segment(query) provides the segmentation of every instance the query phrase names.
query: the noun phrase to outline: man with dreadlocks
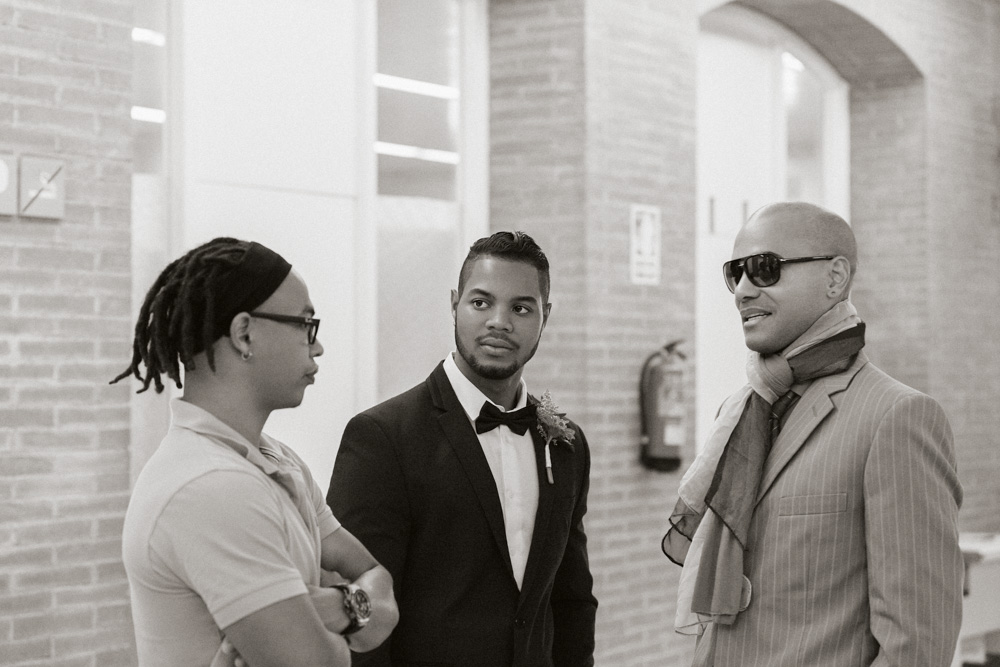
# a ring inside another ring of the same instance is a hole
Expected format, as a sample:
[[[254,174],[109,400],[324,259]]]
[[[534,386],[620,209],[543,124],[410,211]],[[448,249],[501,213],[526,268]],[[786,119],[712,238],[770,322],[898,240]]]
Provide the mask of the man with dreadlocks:
[[[361,652],[378,646],[395,626],[397,614],[390,575],[334,517],[307,467],[291,449],[261,432],[272,410],[299,406],[318,369],[316,358],[324,352],[316,337],[319,325],[304,281],[280,255],[257,243],[219,237],[190,251],[166,267],[148,292],[136,323],[132,365],[112,382],[131,376],[161,392],[163,373],[185,392],[171,403],[171,429],[136,481],[123,528],[123,559],[129,581],[139,663],[143,666],[191,667],[233,663],[237,654],[250,665],[350,665],[350,649]]]

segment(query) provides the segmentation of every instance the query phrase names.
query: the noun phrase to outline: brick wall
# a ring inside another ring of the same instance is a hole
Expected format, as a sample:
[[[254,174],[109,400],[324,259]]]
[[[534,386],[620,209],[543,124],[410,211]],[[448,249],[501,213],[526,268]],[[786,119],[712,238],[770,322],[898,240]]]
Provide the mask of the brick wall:
[[[995,318],[985,317],[976,324],[974,334],[981,337],[973,344],[981,351],[978,358],[964,362],[951,372],[956,375],[962,372],[957,369],[976,368],[985,359],[990,360],[978,381],[978,392],[971,407],[979,444],[964,459],[967,478],[976,489],[966,502],[967,524],[971,529],[988,530],[1000,530],[997,509],[1000,505],[1000,450],[997,446],[1000,421],[996,408],[996,397],[1000,395],[1000,375],[995,367],[1000,357],[1000,337],[996,336]],[[991,108],[992,128],[986,130],[986,136],[993,136],[992,146],[988,141],[984,149],[991,153],[981,179],[993,179],[986,187],[990,194],[987,241],[975,270],[996,270],[996,263],[988,261],[985,256],[997,257],[1000,252],[1000,152],[1000,3],[986,4],[985,27],[992,50],[993,98]],[[985,280],[965,276],[965,284],[972,282],[977,293],[985,287],[986,293],[978,293],[972,312],[988,315],[994,313],[993,307],[1000,299],[997,292],[1000,281],[995,273],[990,277],[988,272]],[[987,465],[980,468],[979,461],[986,461]]]
[[[1000,33],[1000,5],[996,1],[958,4],[929,3],[923,37],[935,41],[924,60],[932,85],[928,90],[928,216],[930,223],[928,274],[931,346],[929,393],[939,398],[950,416],[958,447],[960,477],[966,492],[960,520],[963,530],[1000,531],[1000,413],[996,406],[1000,391],[1000,317],[995,305],[1000,302],[1000,137],[1000,103],[997,79],[1000,63],[996,49]],[[993,50],[976,45],[993,45]]]
[[[671,632],[678,568],[664,557],[659,547],[682,471],[670,474],[645,471],[638,463],[639,419],[637,391],[640,368],[646,356],[672,339],[685,339],[684,349],[693,359],[695,274],[694,105],[696,13],[689,2],[620,2],[605,0],[586,4],[587,89],[587,268],[587,427],[595,444],[592,482],[595,493],[588,528],[592,541],[598,594],[603,604],[598,623],[599,660],[601,665],[624,664],[653,667],[685,663],[693,641]],[[662,280],[659,286],[633,286],[629,278],[629,204],[652,204],[662,209]],[[694,403],[688,401],[688,452],[693,451]],[[694,376],[689,372],[686,396],[694,396]]]
[[[16,665],[101,666],[134,664],[126,582],[120,559],[120,530],[128,496],[128,387],[106,385],[127,361],[130,323],[130,198],[131,2],[108,0],[43,1],[18,0],[0,3],[0,152],[54,157],[65,161],[66,214],[58,222],[0,215],[0,663]]]
[[[852,298],[869,327],[866,333],[867,353],[873,362],[901,381],[927,392],[929,388],[928,352],[931,342],[927,335],[930,315],[926,306],[930,277],[925,269],[929,258],[926,180],[926,89],[923,80],[904,85],[866,89],[851,88],[851,177],[852,195],[851,218],[859,248],[859,267]]]

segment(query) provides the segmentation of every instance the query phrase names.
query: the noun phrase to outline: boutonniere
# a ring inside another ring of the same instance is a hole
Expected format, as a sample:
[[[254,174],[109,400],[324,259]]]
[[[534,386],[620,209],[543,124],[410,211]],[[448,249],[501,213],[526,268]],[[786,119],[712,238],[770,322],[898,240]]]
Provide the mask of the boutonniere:
[[[559,408],[553,401],[549,392],[545,391],[542,395],[537,406],[537,428],[540,434],[545,440],[545,446],[544,451],[547,476],[549,484],[554,484],[550,448],[551,443],[563,442],[571,451],[573,447],[574,432],[565,418],[565,413],[558,412]]]

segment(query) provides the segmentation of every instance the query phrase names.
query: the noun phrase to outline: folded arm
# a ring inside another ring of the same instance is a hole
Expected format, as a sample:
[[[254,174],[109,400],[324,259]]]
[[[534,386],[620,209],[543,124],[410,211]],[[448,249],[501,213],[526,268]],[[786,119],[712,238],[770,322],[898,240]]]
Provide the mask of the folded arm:
[[[350,650],[344,638],[325,627],[315,606],[309,595],[299,595],[270,605],[242,619],[223,629],[224,633],[245,663],[254,667],[349,667],[351,663]]]
[[[350,621],[343,604],[343,593],[338,589],[326,587],[341,578],[362,588],[369,597],[371,604],[370,620],[364,628],[348,636],[348,640],[351,650],[363,652],[376,648],[388,637],[398,621],[398,610],[393,592],[392,578],[388,571],[378,563],[366,548],[346,528],[342,527],[323,540],[321,564],[324,572],[324,587],[310,587],[310,595],[325,626],[338,633],[346,629]]]

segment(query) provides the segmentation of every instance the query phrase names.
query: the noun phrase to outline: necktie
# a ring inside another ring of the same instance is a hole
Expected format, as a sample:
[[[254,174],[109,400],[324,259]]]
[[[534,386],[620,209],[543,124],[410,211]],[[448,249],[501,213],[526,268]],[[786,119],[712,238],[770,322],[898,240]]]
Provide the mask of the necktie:
[[[770,409],[769,424],[771,446],[775,442],[782,426],[782,418],[794,405],[800,397],[796,392],[790,390],[774,402]]]
[[[485,402],[480,414],[475,421],[476,430],[477,434],[485,433],[501,425],[505,425],[518,435],[524,435],[529,427],[535,425],[537,405],[528,405],[522,409],[510,412],[503,412],[493,404],[489,402]]]

